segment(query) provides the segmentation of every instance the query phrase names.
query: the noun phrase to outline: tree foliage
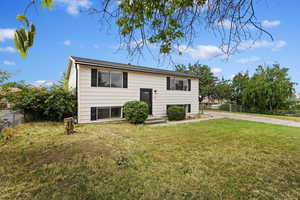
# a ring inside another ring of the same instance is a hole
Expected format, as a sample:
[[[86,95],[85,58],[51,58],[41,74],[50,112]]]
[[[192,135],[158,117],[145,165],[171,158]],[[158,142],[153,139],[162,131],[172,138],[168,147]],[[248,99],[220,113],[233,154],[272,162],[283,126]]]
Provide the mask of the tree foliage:
[[[18,20],[22,23],[22,27],[19,29],[15,30],[14,37],[14,43],[16,48],[20,54],[22,58],[26,58],[28,53],[29,47],[30,49],[33,45],[36,32],[36,28],[34,24],[29,21],[26,16],[28,9],[32,6],[36,4],[36,0],[31,0],[30,2],[25,9],[23,14],[18,14],[16,17],[17,21]],[[52,6],[54,2],[54,0],[41,0],[41,4],[43,8],[46,7],[50,10],[52,9]]]
[[[1,84],[7,80],[13,75],[11,74],[6,71],[0,70],[0,84]]]
[[[233,101],[237,103],[235,104],[242,105],[243,103],[243,95],[245,91],[248,86],[250,78],[249,73],[247,72],[245,73],[239,73],[234,76],[231,85],[232,90],[231,99]]]
[[[112,0],[101,0],[101,6],[89,9],[91,13],[100,15],[100,19],[106,25],[114,21],[118,28],[122,44],[125,44],[130,55],[143,52],[141,51],[150,44],[154,44],[158,46],[161,54],[169,54],[175,51],[182,53],[181,45],[188,46],[192,43],[195,38],[199,37],[200,33],[204,30],[212,33],[220,39],[220,46],[223,51],[228,54],[234,53],[240,43],[244,40],[256,40],[264,33],[273,39],[272,35],[265,30],[260,22],[256,17],[256,2],[253,0],[154,0],[124,0],[120,1]],[[29,8],[38,3],[51,10],[55,0],[41,0],[43,1],[30,0],[23,14],[17,16],[24,26],[15,33],[15,45],[22,57],[26,57],[28,50],[33,44],[35,33],[35,26],[25,17]]]
[[[217,81],[213,88],[212,95],[212,97],[211,98],[219,101],[226,100],[230,100],[231,98],[232,93],[230,81],[223,78],[222,79]]]
[[[199,33],[204,30],[211,32],[221,40],[221,49],[228,54],[234,52],[241,41],[255,38],[263,32],[273,38],[268,32],[264,30],[261,24],[256,17],[255,0],[165,0],[161,1],[155,0],[123,0],[116,4],[114,0],[104,0],[101,8],[97,9],[93,9],[93,13],[102,14],[101,19],[111,22],[113,17],[119,29],[119,31],[123,44],[127,44],[128,51],[133,54],[137,51],[140,51],[149,44],[157,44],[160,49],[160,53],[164,54],[168,54],[174,51],[178,51],[180,45],[188,45],[192,43],[194,38],[199,36]]]
[[[51,121],[62,121],[64,118],[69,117],[76,116],[76,110],[77,106],[75,94],[66,90],[60,85],[55,85],[50,88],[37,88],[25,85],[19,87],[20,91],[11,94],[8,99],[13,105],[14,109],[17,109],[23,111],[26,121],[45,121],[43,120]]]
[[[258,66],[254,75],[250,77],[248,73],[244,74],[239,74],[234,77],[232,85],[233,91],[233,98],[237,104],[240,104],[251,111],[267,113],[272,113],[277,112],[282,109],[288,109],[291,103],[290,100],[294,93],[294,87],[295,83],[293,83],[288,75],[288,68],[281,68],[279,64],[276,64],[271,67],[269,65],[268,67]]]

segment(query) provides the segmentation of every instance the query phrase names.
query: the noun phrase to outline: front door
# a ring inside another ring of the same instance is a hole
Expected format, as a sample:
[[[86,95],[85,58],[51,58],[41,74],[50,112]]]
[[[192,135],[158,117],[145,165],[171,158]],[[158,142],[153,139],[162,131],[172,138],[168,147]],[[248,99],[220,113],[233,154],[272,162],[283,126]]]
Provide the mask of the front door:
[[[149,108],[149,114],[152,115],[152,89],[148,89],[142,88],[140,90],[140,101],[143,101],[147,103]]]

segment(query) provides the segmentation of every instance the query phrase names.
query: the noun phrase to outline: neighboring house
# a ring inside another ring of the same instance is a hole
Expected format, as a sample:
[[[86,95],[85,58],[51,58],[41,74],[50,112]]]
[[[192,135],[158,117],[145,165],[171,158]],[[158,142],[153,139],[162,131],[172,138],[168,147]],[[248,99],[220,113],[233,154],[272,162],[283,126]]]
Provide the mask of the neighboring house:
[[[300,94],[297,94],[296,96],[296,100],[295,100],[297,104],[300,104]]]
[[[226,101],[225,100],[213,99],[205,97],[200,103],[205,105],[209,105],[207,106],[212,105],[222,104]],[[199,98],[200,100],[200,97]]]
[[[78,104],[78,123],[88,123],[104,121],[110,119],[122,118],[122,107],[126,102],[134,100],[141,100],[147,102],[149,106],[149,114],[153,117],[161,117],[166,116],[167,108],[174,105],[182,105],[186,107],[187,114],[197,114],[199,111],[198,92],[199,93],[197,77],[188,74],[167,70],[137,66],[128,64],[123,64],[97,60],[75,57],[69,57],[67,73],[67,77],[69,81],[69,88],[76,91]]]
[[[300,104],[300,94],[296,94],[289,100],[292,102],[297,103],[295,104]]]

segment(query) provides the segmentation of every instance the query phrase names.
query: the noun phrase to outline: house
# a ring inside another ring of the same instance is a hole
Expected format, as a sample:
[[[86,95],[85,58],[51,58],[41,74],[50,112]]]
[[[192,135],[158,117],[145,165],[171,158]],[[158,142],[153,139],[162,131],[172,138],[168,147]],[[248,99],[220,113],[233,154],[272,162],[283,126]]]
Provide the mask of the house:
[[[291,102],[296,104],[299,105],[300,103],[300,94],[294,94],[290,99]]]
[[[199,111],[198,92],[199,94],[199,85],[197,77],[192,75],[168,70],[131,65],[77,57],[69,57],[67,72],[67,78],[69,81],[69,88],[77,93],[78,111],[78,123],[89,123],[98,122],[122,118],[122,107],[126,102],[134,100],[141,100],[147,102],[149,106],[149,114],[153,117],[161,117],[166,116],[168,107],[176,105],[181,105],[185,106],[188,115],[197,114]]]
[[[218,100],[220,99],[216,99],[205,97],[201,102],[202,105],[208,105],[206,106],[213,105],[223,104],[225,101],[224,99]],[[199,99],[201,98],[200,96]]]

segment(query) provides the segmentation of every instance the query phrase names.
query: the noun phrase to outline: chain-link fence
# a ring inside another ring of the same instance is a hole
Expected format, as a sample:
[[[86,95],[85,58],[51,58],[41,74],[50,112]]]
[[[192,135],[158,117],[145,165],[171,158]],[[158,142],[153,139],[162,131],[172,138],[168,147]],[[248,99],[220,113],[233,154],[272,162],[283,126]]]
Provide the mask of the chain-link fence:
[[[0,110],[0,132],[3,128],[10,127],[14,127],[20,124],[24,121],[24,116],[20,111],[4,110]]]
[[[234,104],[218,104],[210,105],[204,104],[200,104],[200,111],[208,109],[209,110],[218,110],[230,112],[250,112],[250,111],[246,109],[242,106]]]

